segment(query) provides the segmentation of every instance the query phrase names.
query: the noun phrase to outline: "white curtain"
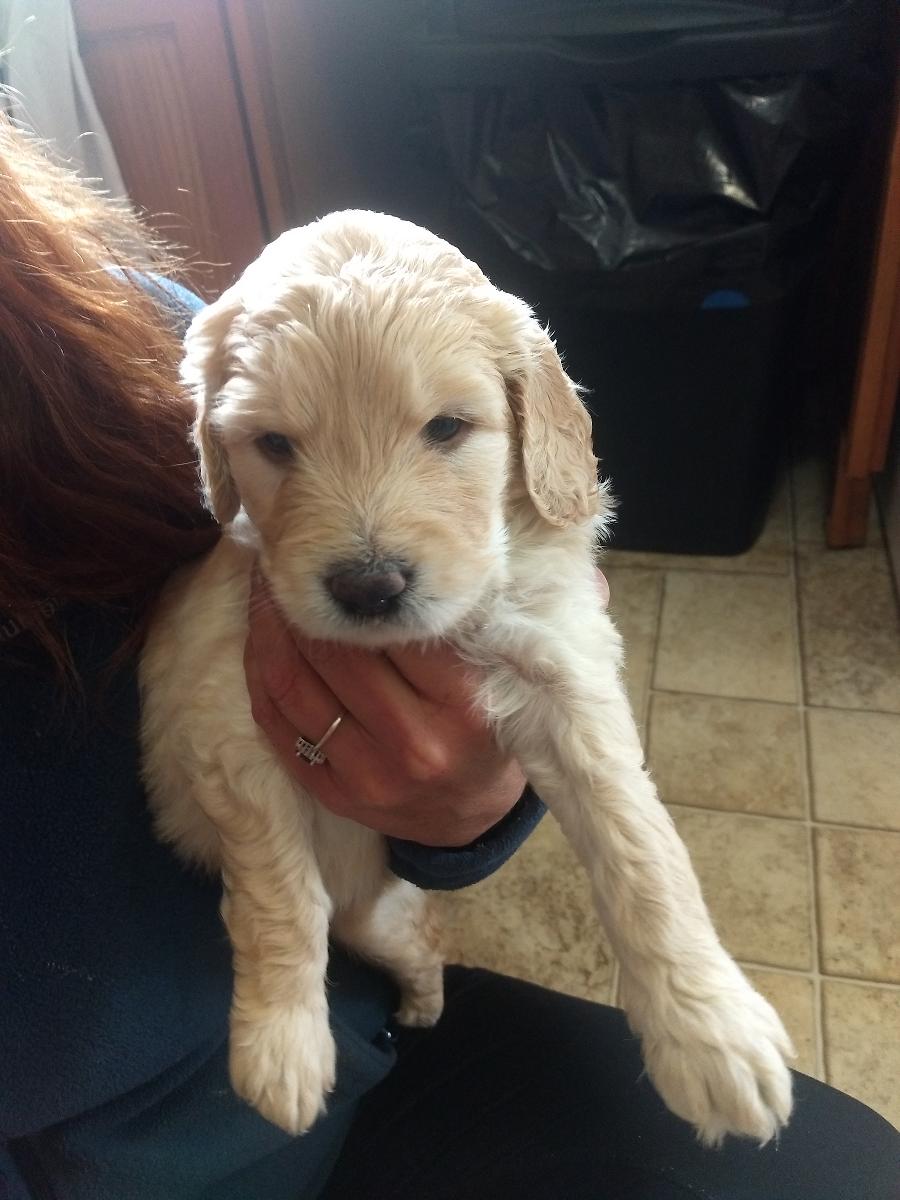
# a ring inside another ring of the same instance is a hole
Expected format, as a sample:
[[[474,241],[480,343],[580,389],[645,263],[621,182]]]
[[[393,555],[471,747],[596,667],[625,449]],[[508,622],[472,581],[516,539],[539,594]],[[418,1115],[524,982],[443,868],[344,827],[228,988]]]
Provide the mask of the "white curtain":
[[[4,107],[19,122],[53,144],[59,155],[113,196],[127,195],[116,157],[93,98],[79,51],[70,0],[0,0],[0,74],[7,90],[3,100]]]

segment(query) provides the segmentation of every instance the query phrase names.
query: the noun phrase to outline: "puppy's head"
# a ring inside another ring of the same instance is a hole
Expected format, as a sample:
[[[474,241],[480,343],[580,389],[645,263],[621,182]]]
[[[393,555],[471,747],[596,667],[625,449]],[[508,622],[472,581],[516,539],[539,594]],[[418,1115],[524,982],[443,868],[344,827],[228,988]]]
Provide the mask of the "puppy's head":
[[[467,615],[506,570],[509,527],[528,509],[531,519],[557,526],[588,523],[600,505],[588,418],[551,342],[522,302],[497,291],[456,249],[411,224],[369,213],[341,213],[277,239],[227,293],[197,317],[188,334],[183,374],[197,400],[196,436],[207,498],[220,523],[228,522],[242,506],[260,537],[262,566],[286,615],[311,636],[375,645],[443,635]]]

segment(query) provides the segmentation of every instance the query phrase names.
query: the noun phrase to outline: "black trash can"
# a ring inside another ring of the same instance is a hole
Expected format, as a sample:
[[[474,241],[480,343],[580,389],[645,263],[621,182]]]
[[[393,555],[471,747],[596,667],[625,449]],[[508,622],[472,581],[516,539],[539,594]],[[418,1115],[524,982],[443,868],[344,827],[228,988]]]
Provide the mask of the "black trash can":
[[[365,188],[362,201],[428,225],[477,260],[496,284],[529,300],[555,335],[570,374],[588,388],[598,457],[620,503],[612,544],[621,549],[733,555],[749,548],[762,527],[796,387],[799,322],[848,164],[869,76],[857,64],[877,33],[883,6],[861,0],[592,0],[426,0],[403,8],[382,0],[372,9],[348,94]]]

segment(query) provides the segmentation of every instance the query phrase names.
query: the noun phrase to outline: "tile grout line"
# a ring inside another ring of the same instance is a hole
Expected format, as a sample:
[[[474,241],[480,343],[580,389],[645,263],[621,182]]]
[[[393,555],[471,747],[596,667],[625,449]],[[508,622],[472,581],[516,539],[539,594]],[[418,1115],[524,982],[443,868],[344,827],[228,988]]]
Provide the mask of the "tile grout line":
[[[653,691],[658,690],[655,686],[664,607],[666,599],[668,572],[662,570],[656,625],[653,638],[652,652],[646,703],[646,712],[649,720],[650,698]],[[649,746],[649,725],[648,727],[648,748]]]
[[[790,575],[793,592],[793,615],[795,639],[795,670],[798,687],[798,712],[800,724],[807,845],[807,879],[809,890],[809,924],[811,943],[813,998],[813,1027],[815,1050],[816,1073],[818,1078],[827,1079],[822,978],[821,971],[820,916],[818,906],[818,878],[813,817],[813,778],[806,706],[808,697],[801,603],[799,551],[796,533],[796,501],[794,476],[792,471],[789,478],[788,498],[791,540]]]
[[[868,978],[856,978],[844,975],[826,973],[821,973],[821,979],[823,983],[835,983],[852,986],[874,988],[889,992],[900,992],[900,983]],[[812,970],[760,962],[744,958],[736,959],[741,966],[749,969],[762,971],[794,978],[804,978],[812,980],[814,972]]]
[[[812,712],[842,713],[849,715],[876,715],[892,717],[900,716],[900,711],[862,707],[848,707],[844,705],[813,704],[806,701],[780,700],[767,697],[741,695],[654,686],[652,690],[665,695],[690,696],[706,699],[735,701],[750,704],[759,704],[772,705],[784,708],[794,708],[801,707]]]
[[[738,701],[750,704],[756,704],[775,705],[782,708],[794,708],[798,705],[796,700],[777,700],[769,698],[734,695],[730,694],[671,688],[656,686],[653,690],[665,695],[681,695],[716,700]]]
[[[900,716],[900,710],[881,709],[868,707],[859,707],[855,708],[839,705],[816,704],[807,702],[804,707],[810,712],[819,712],[836,713],[850,715],[871,715],[893,717]]]
[[[650,717],[652,696],[654,689],[663,618],[663,613],[667,590],[667,573],[663,572],[661,578],[657,613],[652,643],[651,659],[645,707],[644,718],[647,744],[645,748],[645,756],[649,763],[650,729]]]
[[[719,815],[743,817],[758,820],[769,820],[799,825],[811,824],[813,829],[833,830],[852,833],[900,834],[900,828],[888,826],[866,825],[853,825],[846,822],[833,821],[816,818],[808,818],[804,815],[788,815],[781,813],[721,808],[689,803],[680,800],[671,802],[665,801],[666,806],[697,812],[707,812]]]
[[[642,690],[641,705],[640,712],[633,712],[634,720],[638,725],[645,765],[648,758],[649,730],[649,709],[658,640],[658,635],[663,589],[661,584],[657,601],[657,611],[654,618],[654,630],[651,640],[651,645],[645,685]],[[627,659],[625,673],[627,676]]]

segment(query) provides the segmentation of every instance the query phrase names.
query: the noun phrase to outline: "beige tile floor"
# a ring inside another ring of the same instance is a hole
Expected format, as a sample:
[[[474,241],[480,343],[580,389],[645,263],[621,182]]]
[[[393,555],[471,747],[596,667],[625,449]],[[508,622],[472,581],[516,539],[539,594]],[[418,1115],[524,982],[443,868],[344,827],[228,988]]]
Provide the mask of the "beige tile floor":
[[[823,535],[824,494],[820,464],[808,460],[791,469],[777,492],[764,533],[754,548],[738,558],[704,558],[608,552],[603,563],[611,583],[611,608],[626,641],[628,688],[655,778],[690,851],[723,941],[781,1013],[798,1047],[798,1067],[859,1097],[900,1126],[900,623],[879,526],[874,515],[864,550],[827,551]],[[615,1003],[617,979],[614,959],[593,914],[584,877],[554,823],[548,817],[518,855],[492,878],[462,893],[440,897],[449,958],[485,965],[578,995]]]

